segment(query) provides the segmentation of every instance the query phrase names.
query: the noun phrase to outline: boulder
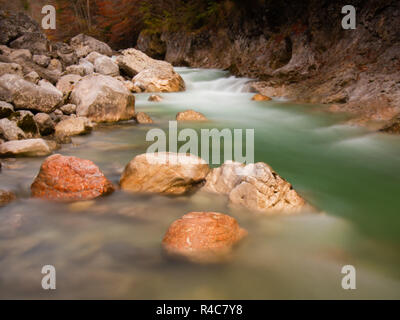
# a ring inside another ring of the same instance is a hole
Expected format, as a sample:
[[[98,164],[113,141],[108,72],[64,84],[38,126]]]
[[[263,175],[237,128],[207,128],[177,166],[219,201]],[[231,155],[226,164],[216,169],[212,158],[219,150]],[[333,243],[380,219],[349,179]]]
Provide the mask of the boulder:
[[[79,65],[83,67],[84,73],[86,75],[93,74],[95,70],[94,67],[94,65],[92,63],[85,59],[81,58],[79,61]]]
[[[142,71],[133,78],[132,81],[134,85],[140,88],[142,92],[176,92],[185,90],[185,85],[183,80],[179,74],[175,72],[172,68],[157,68],[155,69],[147,69]]]
[[[181,112],[177,113],[176,118],[177,121],[207,121],[208,119],[201,113],[197,112],[193,110],[188,110]]]
[[[100,56],[95,60],[94,64],[95,72],[105,75],[110,76],[118,76],[119,74],[119,68],[117,64],[110,58],[106,56]]]
[[[23,110],[15,112],[8,118],[11,120],[16,123],[18,127],[24,131],[26,139],[27,138],[35,138],[40,136],[39,129],[34,118],[34,116],[32,112],[26,110]]]
[[[12,192],[0,189],[0,208],[16,200],[16,197],[14,193]]]
[[[70,101],[77,106],[76,112],[78,116],[86,117],[95,122],[114,122],[122,120],[127,120],[133,118],[135,111],[135,98],[121,82],[111,77],[98,74],[94,74],[85,77],[76,84],[72,92]]]
[[[135,114],[135,121],[139,124],[152,124],[153,122],[153,121],[150,116],[143,112],[139,112]]]
[[[63,70],[62,64],[59,60],[55,59],[52,59],[49,64],[47,68],[48,70],[58,72],[60,75]]]
[[[82,77],[86,75],[86,70],[84,66],[82,65],[71,65],[66,68],[65,74],[72,74],[82,76]]]
[[[91,132],[93,128],[93,125],[89,119],[84,117],[68,117],[67,119],[63,120],[60,121],[55,127],[56,136],[57,135],[63,135],[70,136],[79,135],[83,135]]]
[[[269,97],[261,94],[255,94],[252,98],[253,101],[269,101],[273,99]]]
[[[73,74],[68,74],[63,76],[57,81],[56,88],[64,94],[62,95],[67,95],[71,93],[73,89],[77,82],[81,80],[83,78],[79,75]]]
[[[247,231],[241,228],[235,219],[225,214],[214,212],[192,212],[185,215],[171,224],[164,237],[162,243],[163,248],[168,255],[177,258],[182,258],[197,263],[216,263],[225,261],[230,255],[234,246],[247,235]]]
[[[105,56],[97,52],[94,51],[92,52],[85,57],[85,60],[89,61],[90,63],[94,64],[96,59],[100,57],[101,57]]]
[[[116,60],[119,66],[125,73],[131,77],[134,77],[142,71],[148,69],[154,69],[158,68],[165,69],[173,69],[172,65],[165,61],[153,59],[148,56],[144,53],[135,49],[131,48],[122,51],[121,55],[118,56]]]
[[[3,118],[5,119],[0,119],[0,138],[1,138],[7,141],[25,139],[25,133],[19,128],[15,122],[8,120],[10,119]]]
[[[208,164],[202,159],[192,155],[164,152],[158,153],[150,153],[142,154],[137,156],[127,164],[120,180],[121,188],[128,191],[137,192],[152,192],[157,193],[178,195],[183,194],[192,190],[203,182],[209,170]]]
[[[63,63],[67,66],[72,65],[77,63],[78,59],[74,49],[67,44],[62,42],[57,42],[52,45],[53,49],[56,53],[56,54]]]
[[[204,191],[219,193],[228,195],[231,204],[244,206],[252,210],[268,213],[295,213],[301,211],[306,205],[304,199],[300,197],[290,184],[282,178],[269,166],[262,162],[246,165],[235,162],[228,161],[218,168],[212,170],[206,179],[206,183],[203,188]]]
[[[26,49],[35,54],[42,54],[48,51],[49,43],[46,36],[41,32],[34,32],[32,33],[27,33],[23,35],[17,39],[11,42],[9,45],[12,48],[24,50],[22,49]]]
[[[41,198],[54,201],[76,201],[89,200],[114,192],[114,187],[112,184],[92,161],[70,156],[70,157],[57,154],[49,157],[42,163],[39,173],[31,186],[31,195],[36,198]]]
[[[31,60],[32,59],[32,55],[30,51],[27,49],[17,49],[15,50],[14,50],[10,53],[9,58],[10,59],[13,61],[23,62],[27,60]]]
[[[14,107],[10,104],[4,101],[0,101],[0,119],[5,118],[11,115],[14,111]]]
[[[0,62],[0,76],[4,75],[5,74],[13,74],[17,75],[21,77],[23,76],[22,66],[16,63],[8,63]]]
[[[98,40],[94,38],[83,34],[80,34],[71,39],[70,44],[75,51],[79,59],[80,58],[86,56],[90,53],[94,51],[107,56],[112,56],[112,49],[105,43]]]
[[[58,109],[53,112],[49,114],[52,120],[56,123],[58,123],[60,121],[64,114],[63,113],[61,110]]]
[[[49,114],[43,113],[39,113],[34,116],[34,119],[39,129],[41,135],[44,136],[54,133],[55,129],[55,125]]]
[[[0,100],[2,100],[13,103],[16,109],[26,109],[41,112],[50,113],[56,108],[57,104],[61,102],[62,98],[62,93],[51,89],[45,85],[39,86],[23,79],[18,76],[9,74],[6,74],[0,77]]]
[[[51,58],[45,55],[34,55],[32,59],[36,64],[42,67],[47,68],[50,63],[51,59]]]
[[[6,142],[0,145],[0,156],[4,156],[8,157],[13,156],[24,156],[28,157],[43,156],[49,155],[52,151],[48,144],[47,144],[45,140],[41,139],[28,139],[26,140],[18,140]]]
[[[40,80],[40,77],[37,72],[33,71],[30,72],[24,76],[24,80],[26,80],[37,85]]]
[[[148,101],[153,102],[161,102],[163,100],[161,96],[157,95],[150,95],[148,99]]]
[[[76,113],[76,105],[72,104],[68,104],[63,106],[59,109],[63,112],[64,115],[71,115]]]

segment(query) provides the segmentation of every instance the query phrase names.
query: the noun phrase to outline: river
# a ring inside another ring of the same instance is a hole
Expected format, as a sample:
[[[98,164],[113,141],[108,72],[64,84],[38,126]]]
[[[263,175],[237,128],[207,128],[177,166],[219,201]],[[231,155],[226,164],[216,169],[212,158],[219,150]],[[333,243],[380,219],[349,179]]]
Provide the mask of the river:
[[[249,128],[255,130],[255,160],[268,163],[309,202],[320,211],[291,216],[267,216],[229,207],[224,197],[202,193],[174,198],[156,195],[133,195],[118,191],[111,195],[94,201],[70,204],[55,204],[29,198],[30,186],[44,158],[29,158],[5,161],[0,176],[0,188],[14,190],[20,199],[0,211],[0,298],[85,299],[328,299],[400,298],[400,206],[398,200],[400,185],[400,141],[398,137],[374,133],[345,124],[346,116],[328,114],[322,106],[299,104],[282,100],[263,102],[250,101],[252,94],[243,90],[247,80],[229,76],[225,71],[177,68],[187,84],[186,92],[163,94],[164,99],[161,103],[147,102],[148,94],[136,94],[136,110],[148,113],[156,123],[152,125],[138,125],[133,122],[98,126],[92,134],[73,138],[73,144],[63,146],[59,153],[93,160],[111,181],[117,183],[124,167],[134,156],[145,152],[150,143],[145,141],[146,131],[156,127],[167,129],[169,120],[174,120],[177,112],[191,108],[206,115],[211,123],[194,125],[198,130],[203,126],[219,128]],[[233,216],[250,232],[248,238],[238,247],[229,263],[211,266],[199,266],[165,259],[160,246],[162,238],[170,223],[189,211],[220,211]],[[41,286],[41,270],[44,265],[55,265],[57,278],[57,290],[44,291]],[[357,290],[343,290],[341,269],[344,265],[353,265],[357,272]]]

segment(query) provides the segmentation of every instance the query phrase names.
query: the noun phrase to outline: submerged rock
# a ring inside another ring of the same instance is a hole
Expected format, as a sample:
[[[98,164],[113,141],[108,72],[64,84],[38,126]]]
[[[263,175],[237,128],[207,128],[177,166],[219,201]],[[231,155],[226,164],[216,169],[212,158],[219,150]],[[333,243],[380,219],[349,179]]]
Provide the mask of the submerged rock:
[[[378,131],[388,133],[395,134],[400,134],[400,115],[398,115],[395,117],[386,124],[385,125],[385,126]]]
[[[163,248],[169,256],[184,258],[190,261],[200,263],[211,263],[220,262],[226,260],[235,245],[247,235],[247,231],[241,228],[235,219],[225,214],[213,212],[192,212],[185,215],[171,224],[163,239],[162,244]]]
[[[71,136],[78,135],[83,135],[91,132],[93,128],[93,125],[89,119],[84,117],[68,117],[67,119],[63,120],[60,121],[55,127],[56,135],[60,136],[61,135]]]
[[[98,74],[94,74],[85,77],[76,84],[71,94],[71,102],[77,106],[76,115],[86,117],[95,122],[116,122],[116,121],[132,119],[135,113],[135,99],[133,95],[121,82],[111,77]]]
[[[32,157],[49,155],[52,151],[48,144],[47,144],[45,140],[41,139],[28,139],[26,140],[18,140],[6,142],[0,145],[0,156],[7,156],[5,157],[12,156],[10,157],[19,156]]]
[[[228,195],[231,204],[244,206],[250,209],[267,213],[295,213],[301,211],[306,205],[304,199],[300,197],[290,184],[278,175],[271,167],[264,163],[260,162],[258,163],[245,165],[240,163],[230,161],[225,163],[220,167],[212,170],[206,179],[206,183],[202,190],[210,192],[219,193]]]
[[[54,90],[47,85],[43,84],[40,86],[27,81],[16,75],[6,74],[0,77],[0,99],[9,102],[13,103],[16,109],[26,109],[41,112],[50,113],[56,108],[57,104],[61,102],[62,98],[62,94],[56,89]]]
[[[149,96],[148,101],[155,102],[161,102],[163,100],[161,96],[157,95],[150,95],[150,98]]]
[[[150,116],[143,112],[139,112],[135,114],[135,121],[139,124],[152,124],[153,122],[153,121]]]
[[[176,118],[177,121],[206,121],[208,120],[202,113],[194,111],[195,110],[188,110],[181,112],[177,113]]]
[[[0,189],[0,208],[16,200],[16,197],[14,193],[13,192]]]
[[[56,201],[72,201],[91,200],[100,196],[114,192],[114,187],[95,164],[89,160],[80,159],[76,157],[68,157],[57,154],[49,157],[43,162],[39,173],[35,180],[31,186],[31,192],[33,197]]]
[[[193,155],[165,152],[158,153],[150,153],[138,155],[128,163],[121,177],[120,183],[123,190],[135,192],[153,192],[157,193],[179,195],[190,191],[199,185],[199,183],[203,182],[209,170],[209,166],[204,160]]]
[[[269,97],[261,94],[255,94],[252,98],[253,101],[269,101],[273,99]]]

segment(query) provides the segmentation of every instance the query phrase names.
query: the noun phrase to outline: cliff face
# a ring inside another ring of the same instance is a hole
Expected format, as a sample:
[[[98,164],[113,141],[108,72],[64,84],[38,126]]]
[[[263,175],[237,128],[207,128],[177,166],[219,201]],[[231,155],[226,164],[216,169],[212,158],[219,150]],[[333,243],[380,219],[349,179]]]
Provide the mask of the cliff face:
[[[217,28],[203,28],[194,32],[182,31],[150,33],[143,31],[138,39],[138,48],[143,51],[158,58],[163,57],[175,65],[198,67],[227,69],[236,75],[258,79],[251,86],[256,90],[271,96],[283,96],[303,102],[322,103],[329,104],[332,111],[348,111],[357,115],[355,121],[361,123],[373,120],[388,120],[396,116],[400,111],[400,2],[396,0],[356,0],[351,3],[357,9],[357,24],[355,30],[344,30],[341,25],[343,15],[340,10],[349,1],[265,1],[263,5],[246,3],[239,16],[232,17],[226,26]]]

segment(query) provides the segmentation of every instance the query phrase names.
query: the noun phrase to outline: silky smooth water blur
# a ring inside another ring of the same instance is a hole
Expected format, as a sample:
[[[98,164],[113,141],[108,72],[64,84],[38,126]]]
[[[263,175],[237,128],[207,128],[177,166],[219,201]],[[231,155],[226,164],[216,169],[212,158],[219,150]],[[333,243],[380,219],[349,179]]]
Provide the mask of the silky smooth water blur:
[[[29,198],[29,188],[44,158],[6,160],[0,175],[0,188],[13,190],[19,195],[18,201],[0,210],[0,298],[214,299],[371,298],[400,299],[400,220],[398,199],[400,180],[400,137],[377,134],[343,124],[345,116],[326,114],[321,106],[301,105],[283,101],[255,102],[243,89],[248,79],[237,79],[220,70],[177,68],[187,83],[186,92],[163,94],[164,99],[161,103],[147,102],[148,94],[136,94],[136,110],[147,112],[156,122],[152,125],[136,125],[133,121],[111,126],[100,125],[91,135],[73,138],[73,144],[64,146],[59,153],[93,160],[113,182],[117,183],[124,166],[136,155],[144,152],[151,143],[144,140],[150,128],[168,128],[168,120],[174,120],[177,112],[190,109],[202,112],[210,119],[210,123],[178,125],[179,127],[210,128],[255,128],[255,159],[269,164],[282,176],[294,185],[296,190],[321,212],[292,216],[267,216],[228,206],[225,197],[200,192],[191,196],[169,197],[154,195],[133,195],[118,191],[110,196],[93,201],[70,204],[55,204]],[[229,263],[213,266],[200,266],[167,260],[162,254],[160,242],[170,223],[189,211],[218,211],[233,215],[249,232],[249,236],[237,249]],[[47,292],[41,288],[41,267],[48,264],[55,265],[57,274],[57,290]],[[357,290],[343,290],[341,268],[349,263],[357,269]]]

